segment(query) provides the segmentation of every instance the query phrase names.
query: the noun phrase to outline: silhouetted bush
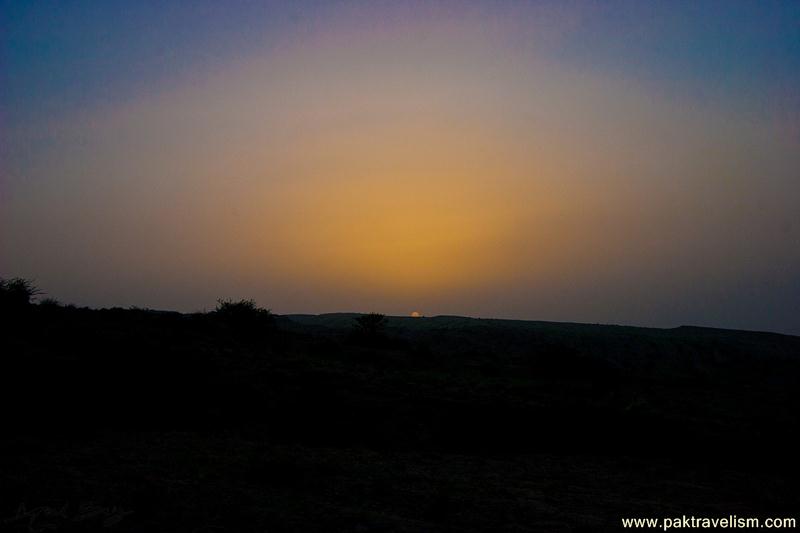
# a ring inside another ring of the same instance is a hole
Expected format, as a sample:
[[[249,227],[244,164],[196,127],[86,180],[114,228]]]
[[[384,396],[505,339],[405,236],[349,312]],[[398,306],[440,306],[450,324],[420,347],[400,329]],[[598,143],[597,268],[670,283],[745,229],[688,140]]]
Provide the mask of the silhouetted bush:
[[[49,298],[45,298],[39,302],[39,307],[54,308],[61,307],[61,303],[57,299],[48,297]]]
[[[253,299],[236,301],[219,299],[214,313],[219,317],[238,329],[251,333],[259,329],[270,327],[274,325],[274,316],[269,309],[265,309],[258,306]]]
[[[357,332],[369,338],[375,338],[381,336],[385,329],[387,322],[385,315],[373,312],[362,315],[354,319]]]
[[[9,310],[21,309],[31,304],[36,295],[41,294],[41,292],[29,279],[17,278],[6,279],[0,278],[0,309]]]

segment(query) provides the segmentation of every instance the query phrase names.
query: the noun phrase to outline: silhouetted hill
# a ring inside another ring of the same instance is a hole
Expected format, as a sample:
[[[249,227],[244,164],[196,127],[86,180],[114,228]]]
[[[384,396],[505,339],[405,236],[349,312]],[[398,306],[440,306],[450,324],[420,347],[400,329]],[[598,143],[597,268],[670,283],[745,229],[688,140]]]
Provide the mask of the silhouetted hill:
[[[0,439],[0,524],[14,532],[52,525],[54,530],[179,531],[537,531],[618,529],[620,518],[632,516],[791,516],[798,508],[796,449],[800,449],[800,337],[693,327],[666,329],[450,317],[388,317],[385,328],[368,337],[353,326],[358,314],[249,316],[246,308],[230,313],[185,314],[135,309],[85,309],[51,305],[28,305],[3,314],[0,386],[5,431]]]

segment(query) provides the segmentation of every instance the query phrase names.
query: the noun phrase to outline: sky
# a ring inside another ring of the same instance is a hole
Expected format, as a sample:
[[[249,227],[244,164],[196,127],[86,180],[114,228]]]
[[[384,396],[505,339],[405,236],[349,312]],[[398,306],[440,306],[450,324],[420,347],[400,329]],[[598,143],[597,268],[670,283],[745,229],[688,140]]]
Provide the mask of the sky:
[[[419,313],[669,327],[687,324],[800,334],[800,1],[544,2],[225,1],[0,1],[0,276],[32,278],[51,298],[92,307],[132,306],[189,311],[212,309],[218,298],[250,298],[278,313],[356,311],[404,315]]]

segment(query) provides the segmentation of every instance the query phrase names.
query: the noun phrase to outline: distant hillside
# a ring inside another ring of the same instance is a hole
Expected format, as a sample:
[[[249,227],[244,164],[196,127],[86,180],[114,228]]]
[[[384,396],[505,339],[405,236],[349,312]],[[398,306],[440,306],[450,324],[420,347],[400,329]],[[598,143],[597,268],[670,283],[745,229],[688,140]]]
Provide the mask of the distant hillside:
[[[659,328],[604,324],[596,324],[508,319],[476,318],[451,315],[441,315],[429,317],[392,316],[386,316],[389,327],[399,332],[405,331],[409,332],[429,330],[490,328],[499,331],[522,330],[554,335],[565,334],[571,335],[575,334],[597,336],[664,338],[726,339],[737,342],[760,343],[797,347],[800,337],[776,333],[703,327],[686,325],[673,328]],[[353,321],[361,313],[326,313],[324,314],[294,314],[280,315],[298,324],[336,329],[352,328]]]
[[[533,352],[544,349],[561,351],[564,357],[581,356],[587,359],[600,359],[621,368],[670,372],[703,371],[707,373],[724,372],[736,366],[737,370],[769,361],[776,364],[775,371],[779,372],[783,364],[793,365],[800,357],[800,337],[779,334],[687,326],[667,329],[609,325],[517,320],[483,319],[455,316],[422,317],[418,318],[389,316],[387,320],[387,334],[394,338],[434,345],[442,352],[455,354],[466,351],[488,354],[502,349],[506,356],[541,356]],[[297,330],[327,332],[333,335],[351,330],[357,313],[332,313],[316,315],[285,315]]]

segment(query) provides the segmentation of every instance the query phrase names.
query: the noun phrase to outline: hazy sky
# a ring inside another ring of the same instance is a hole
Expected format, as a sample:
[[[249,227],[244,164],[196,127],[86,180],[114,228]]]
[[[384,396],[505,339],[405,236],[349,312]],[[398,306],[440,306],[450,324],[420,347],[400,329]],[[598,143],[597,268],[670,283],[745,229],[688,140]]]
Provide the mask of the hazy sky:
[[[425,313],[664,326],[688,324],[800,333],[800,2],[588,2],[302,2],[211,1],[155,2],[141,1],[0,2],[0,276],[33,277],[48,294],[63,301],[92,306],[133,305],[191,311],[213,307],[217,297],[252,298],[277,312],[378,311],[391,314]]]

